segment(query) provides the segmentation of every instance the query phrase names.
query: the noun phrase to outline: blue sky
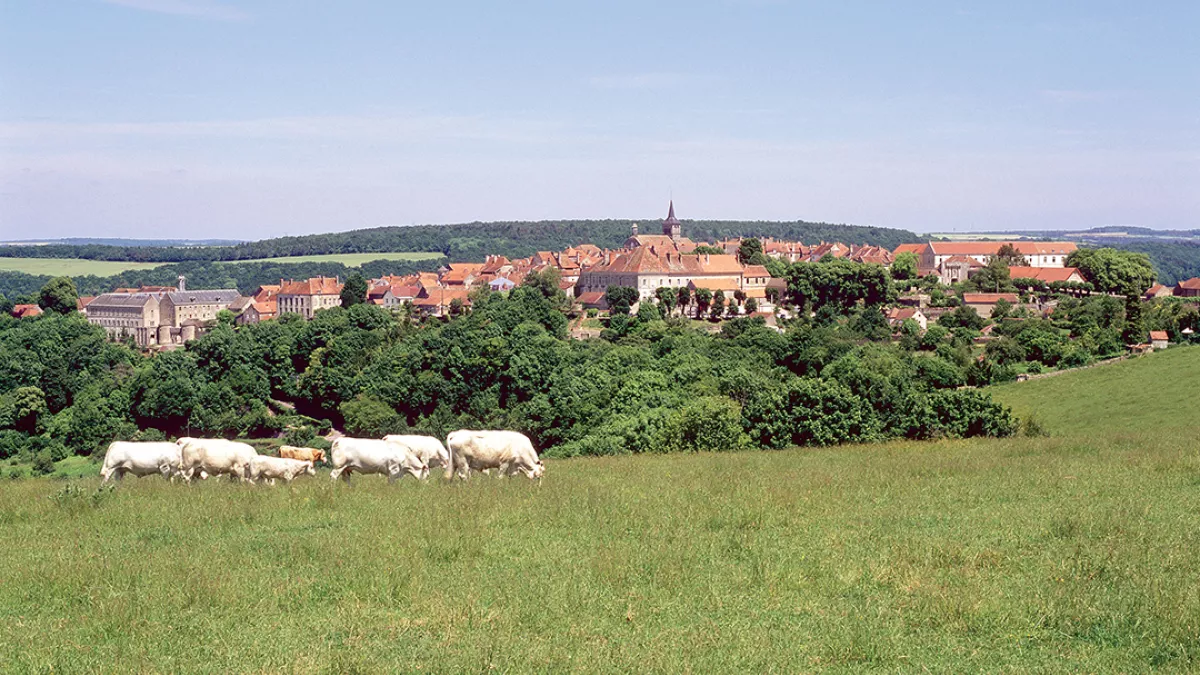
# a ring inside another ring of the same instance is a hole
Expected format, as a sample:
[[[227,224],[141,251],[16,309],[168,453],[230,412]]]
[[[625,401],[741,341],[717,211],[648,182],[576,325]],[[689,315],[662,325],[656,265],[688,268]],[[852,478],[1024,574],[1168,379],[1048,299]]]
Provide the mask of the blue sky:
[[[259,238],[383,225],[514,219],[661,218],[672,195],[681,218],[808,219],[941,231],[1127,224],[1163,228],[1200,228],[1200,3],[1191,1],[807,2],[786,0],[429,2],[338,0],[0,0],[0,235]]]

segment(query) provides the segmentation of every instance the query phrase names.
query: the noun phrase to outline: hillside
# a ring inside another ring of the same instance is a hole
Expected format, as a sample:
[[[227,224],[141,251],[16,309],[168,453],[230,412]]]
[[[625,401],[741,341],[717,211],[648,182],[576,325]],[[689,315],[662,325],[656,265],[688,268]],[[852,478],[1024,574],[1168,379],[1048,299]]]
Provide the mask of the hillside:
[[[1200,347],[1176,347],[1171,349],[1111,365],[1106,365],[1022,383],[1012,383],[989,388],[995,400],[1010,406],[1021,416],[1035,415],[1052,434],[1081,436],[1155,432],[1189,432],[1193,438],[1200,429],[1200,419],[1198,415],[1197,385],[1200,381]]]
[[[299,256],[387,252],[425,252],[442,254],[454,261],[482,260],[488,253],[522,258],[540,250],[560,250],[568,246],[589,243],[608,248],[617,248],[626,240],[635,220],[576,220],[572,221],[501,222],[373,228],[315,235],[284,237],[219,247],[151,247],[141,246],[61,245],[0,247],[0,257],[67,257],[88,259],[150,262],[227,261]],[[924,240],[912,232],[887,228],[804,222],[730,221],[685,221],[684,235],[698,241],[740,236],[773,237],[810,243],[825,241],[877,245],[893,248],[901,243]],[[639,221],[651,231],[657,226],[658,219],[651,218]]]

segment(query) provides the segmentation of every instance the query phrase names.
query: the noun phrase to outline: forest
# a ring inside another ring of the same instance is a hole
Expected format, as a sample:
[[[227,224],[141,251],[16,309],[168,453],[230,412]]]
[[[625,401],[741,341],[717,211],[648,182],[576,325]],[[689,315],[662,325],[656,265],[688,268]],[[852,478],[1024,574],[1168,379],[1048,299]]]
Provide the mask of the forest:
[[[500,222],[374,228],[314,235],[282,237],[228,246],[165,247],[86,245],[0,246],[0,257],[48,257],[143,262],[225,261],[306,255],[410,251],[442,253],[453,262],[480,261],[490,254],[524,258],[540,250],[558,250],[587,242],[603,248],[619,248],[631,233],[632,220],[576,220],[572,221]],[[924,241],[912,232],[887,228],[804,222],[736,221],[686,221],[684,235],[696,241],[711,241],[736,236],[771,237],[808,243],[839,241],[849,244],[872,244],[892,249],[901,243]],[[657,230],[658,219],[641,221],[644,234]]]

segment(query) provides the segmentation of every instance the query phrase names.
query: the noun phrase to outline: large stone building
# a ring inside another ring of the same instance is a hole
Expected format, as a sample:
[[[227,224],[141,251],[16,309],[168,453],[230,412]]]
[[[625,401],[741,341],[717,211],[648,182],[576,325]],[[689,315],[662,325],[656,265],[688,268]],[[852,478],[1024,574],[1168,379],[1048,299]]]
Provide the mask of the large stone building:
[[[158,342],[158,330],[161,320],[161,294],[135,292],[137,293],[108,293],[98,296],[87,305],[85,312],[88,322],[103,328],[110,340],[120,340],[130,336],[137,345],[145,347]]]
[[[288,280],[280,282],[280,289],[277,296],[277,309],[280,316],[290,313],[298,314],[310,320],[317,311],[341,305],[341,293],[343,285],[338,278],[317,277],[301,281]]]
[[[216,319],[217,313],[235,303],[240,297],[236,289],[192,291],[186,290],[185,280],[181,275],[178,287],[143,287],[139,289],[123,289],[98,296],[86,304],[83,311],[89,323],[103,327],[109,338],[115,340],[131,337],[137,345],[144,347],[182,343],[194,338]]]

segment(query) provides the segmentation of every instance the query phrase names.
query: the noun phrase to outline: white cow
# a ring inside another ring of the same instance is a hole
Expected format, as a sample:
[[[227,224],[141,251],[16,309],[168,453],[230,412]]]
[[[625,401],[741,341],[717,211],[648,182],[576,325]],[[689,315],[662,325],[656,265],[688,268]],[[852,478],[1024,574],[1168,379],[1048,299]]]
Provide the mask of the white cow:
[[[435,437],[419,435],[386,435],[383,440],[402,444],[430,468],[444,467],[448,479],[451,475],[451,466],[449,452],[440,440]]]
[[[250,477],[252,481],[264,480],[273,486],[276,479],[281,479],[285,482],[290,482],[300,474],[315,475],[316,473],[312,461],[302,460],[264,455],[256,455],[251,459],[250,470]]]
[[[170,442],[133,442],[115,441],[108,447],[100,474],[102,478],[102,484],[114,477],[119,482],[125,473],[131,473],[138,477],[157,474],[173,481],[180,470],[181,451],[179,446]]]
[[[425,479],[428,475],[428,467],[419,457],[402,444],[384,440],[341,437],[333,441],[330,455],[332,468],[331,479],[335,481],[340,477],[349,483],[351,473],[356,472],[366,474],[375,473],[386,475],[390,484],[407,473],[420,480]]]
[[[531,479],[542,478],[545,468],[528,438],[522,433],[510,431],[486,431],[461,430],[450,433],[446,441],[451,456],[452,474],[468,479],[472,470],[482,471],[496,468],[501,475],[514,475],[519,472]]]
[[[198,471],[203,479],[207,475],[227,474],[233,479],[239,479],[244,482],[250,480],[250,469],[252,460],[258,454],[249,444],[221,439],[185,438],[178,439],[177,443],[181,449],[181,473],[189,483]]]

